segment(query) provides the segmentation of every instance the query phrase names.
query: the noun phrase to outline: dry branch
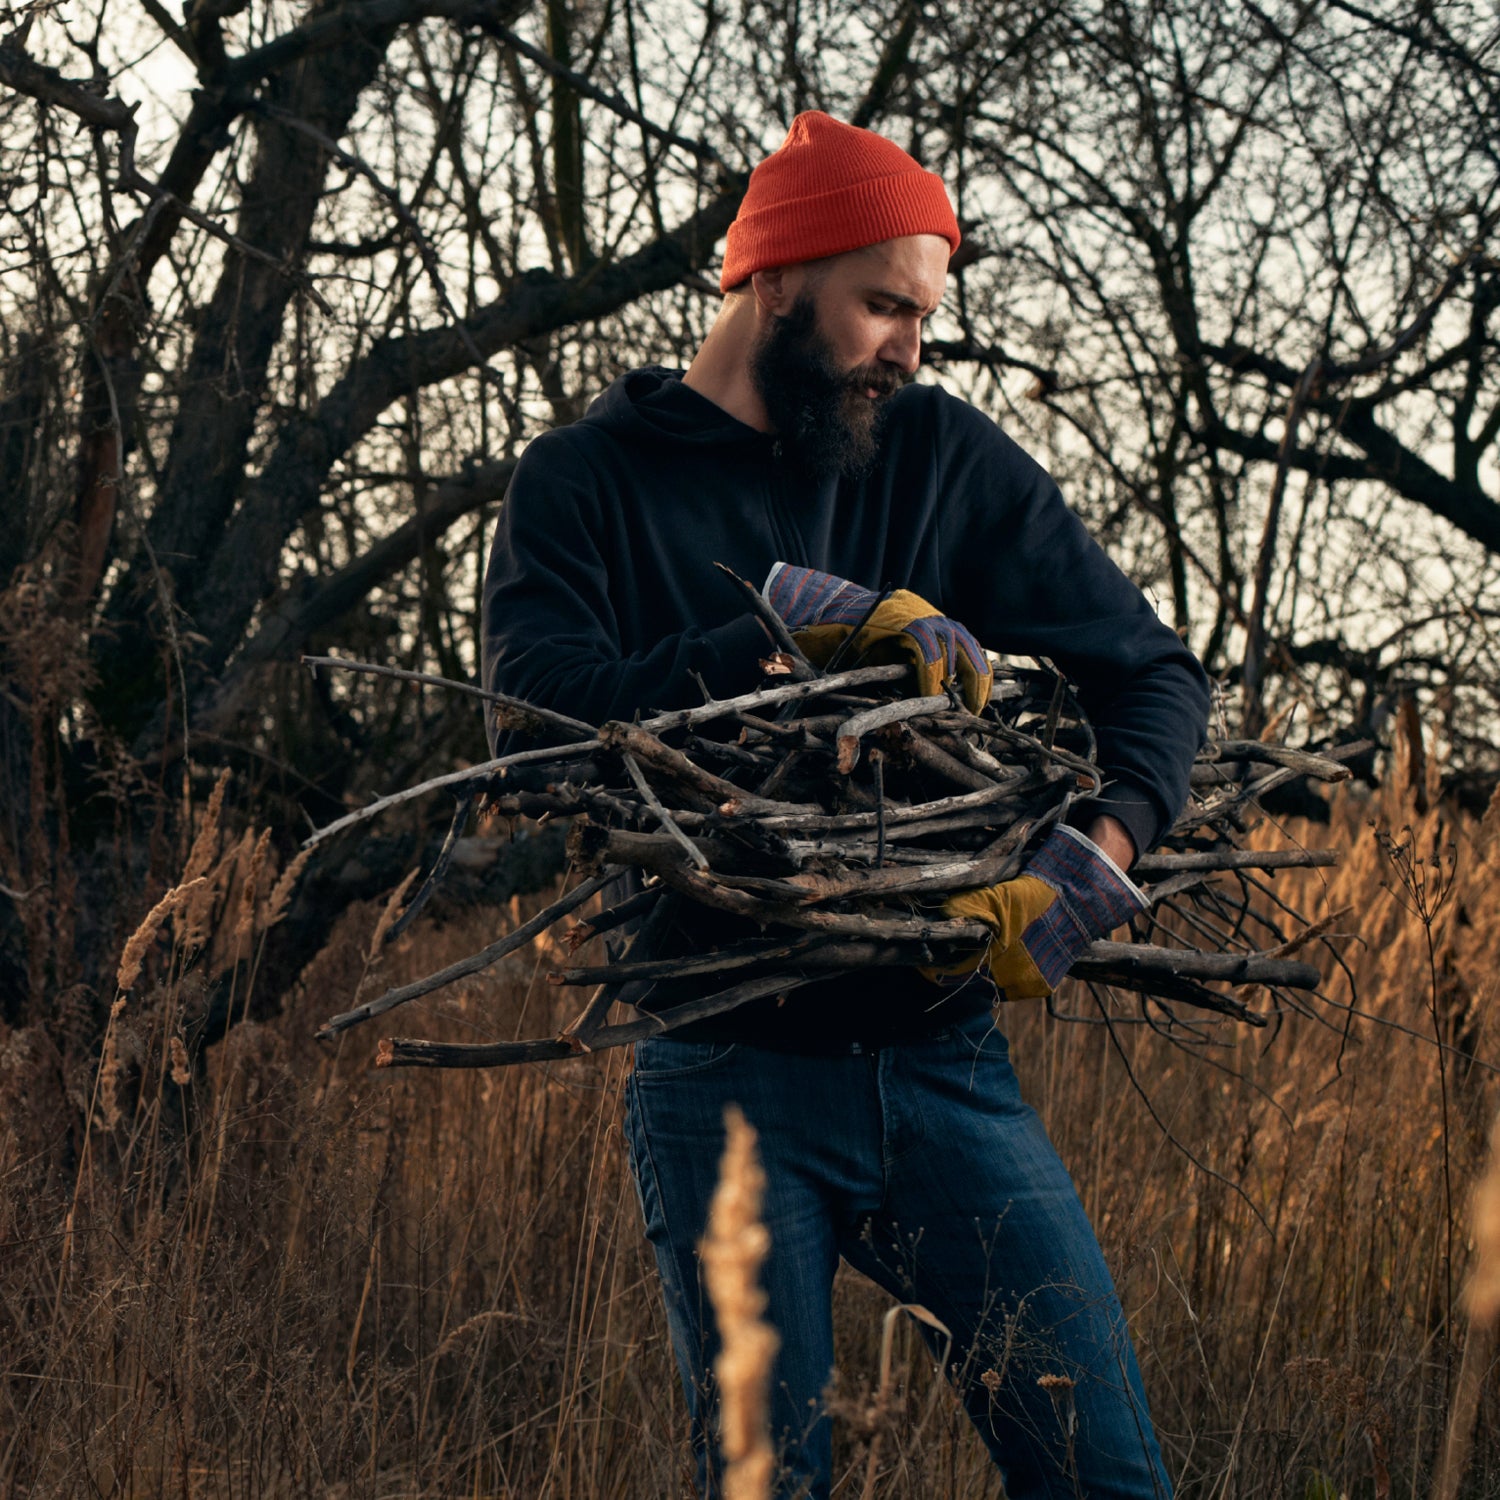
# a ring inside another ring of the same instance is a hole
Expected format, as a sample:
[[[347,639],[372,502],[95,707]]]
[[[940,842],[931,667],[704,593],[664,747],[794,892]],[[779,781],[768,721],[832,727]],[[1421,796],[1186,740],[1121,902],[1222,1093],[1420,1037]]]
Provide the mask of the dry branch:
[[[318,1039],[326,1040],[355,1025],[492,965],[525,945],[560,919],[575,910],[605,886],[616,872],[604,872],[584,882],[542,912],[478,953],[457,962],[434,974],[387,992],[378,998],[333,1017],[316,1034]]]
[[[491,807],[508,814],[562,813],[573,817],[567,848],[585,884],[484,952],[332,1019],[319,1035],[329,1036],[493,962],[551,927],[623,870],[647,877],[652,885],[561,935],[569,952],[594,935],[645,918],[626,955],[554,969],[548,982],[593,990],[583,1010],[554,1037],[476,1047],[407,1039],[382,1043],[381,1066],[488,1066],[607,1050],[839,972],[952,963],[984,948],[990,929],[943,915],[945,895],[1011,879],[1023,868],[1028,845],[1104,784],[1092,734],[1065,681],[1049,670],[1000,671],[992,704],[979,717],[945,697],[901,698],[907,668],[895,666],[778,680],[755,692],[598,729],[562,714],[503,699],[507,729],[565,742],[510,755],[385,797],[317,832],[313,843],[441,786],[485,787]],[[1095,943],[1074,967],[1078,978],[1139,993],[1149,1005],[1186,1005],[1255,1026],[1319,982],[1318,969],[1289,956],[1298,935],[1270,928],[1272,944],[1258,949],[1245,934],[1259,872],[1332,864],[1329,850],[1252,851],[1234,847],[1238,824],[1257,796],[1298,776],[1334,781],[1348,774],[1338,758],[1256,741],[1225,741],[1206,746],[1196,767],[1203,790],[1173,830],[1178,845],[1136,862],[1153,910],[1141,925],[1151,941]],[[740,918],[745,937],[696,954],[660,950],[658,939],[685,902]],[[643,1019],[604,1024],[613,1004],[644,1002],[656,985],[687,980],[714,991]],[[1261,986],[1269,1012],[1212,986]],[[768,635],[798,672],[814,673],[767,621]],[[369,666],[325,658],[326,664],[368,671]]]

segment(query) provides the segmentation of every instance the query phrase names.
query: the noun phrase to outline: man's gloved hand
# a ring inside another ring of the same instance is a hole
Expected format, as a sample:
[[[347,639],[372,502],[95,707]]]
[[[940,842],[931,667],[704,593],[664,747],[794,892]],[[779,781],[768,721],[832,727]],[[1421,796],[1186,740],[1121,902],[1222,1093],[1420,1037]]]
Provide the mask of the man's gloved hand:
[[[907,661],[916,667],[919,696],[941,694],[945,681],[955,677],[967,708],[977,714],[989,700],[993,674],[981,644],[969,631],[911,591],[895,590],[879,603],[853,644],[853,651],[867,664]],[[862,621],[878,597],[875,592],[833,575],[780,562],[773,566],[762,593],[796,636],[798,645],[815,665],[824,665]]]
[[[1104,936],[1149,905],[1144,896],[1118,865],[1085,835],[1069,826],[1056,827],[1018,878],[998,885],[948,896],[942,909],[948,917],[981,920],[996,934],[984,952],[960,964],[922,970],[925,976],[942,984],[986,966],[1005,1000],[1040,999],[1051,995],[1073,964],[1094,939]]]

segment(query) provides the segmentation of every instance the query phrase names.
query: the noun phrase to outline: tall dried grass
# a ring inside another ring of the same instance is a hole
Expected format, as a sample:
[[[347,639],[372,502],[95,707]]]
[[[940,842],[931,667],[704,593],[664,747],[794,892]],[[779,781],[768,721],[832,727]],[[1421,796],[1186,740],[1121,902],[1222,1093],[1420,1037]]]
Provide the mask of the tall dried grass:
[[[725,1464],[723,1487],[725,1500],[769,1500],[777,1462],[770,1438],[768,1412],[771,1369],[781,1340],[764,1318],[768,1298],[759,1283],[760,1270],[770,1249],[770,1235],[760,1217],[766,1178],[756,1150],[757,1134],[737,1107],[725,1111],[726,1141],[701,1250],[705,1286],[723,1344],[714,1366],[720,1394],[720,1443]]]
[[[21,1495],[374,1496],[657,1497],[686,1493],[688,1468],[673,1365],[620,1145],[621,1054],[494,1074],[372,1073],[372,1038],[358,1032],[319,1052],[310,1034],[365,978],[381,903],[346,913],[271,1024],[242,1024],[197,1060],[182,1044],[200,967],[245,961],[280,895],[258,837],[217,829],[189,866],[213,900],[164,922],[113,1025],[115,1112],[97,1106],[102,1070],[68,1072],[49,1033],[31,1026],[0,1035],[0,1493]],[[1185,1497],[1429,1497],[1466,1345],[1446,1301],[1471,1268],[1466,1204],[1496,1104],[1491,1020],[1500,948],[1500,809],[1476,824],[1394,791],[1335,803],[1332,837],[1350,851],[1344,866],[1277,887],[1316,914],[1350,910],[1337,943],[1356,985],[1334,976],[1328,1024],[1289,1022],[1271,1037],[1216,1028],[1193,1054],[1138,1026],[1058,1025],[1020,1006],[1003,1016],[1026,1087],[1070,1164],[1117,1273],[1171,1468]],[[1000,1487],[916,1336],[902,1333],[881,1372],[884,1301],[865,1284],[841,1277],[837,1295],[841,1412],[880,1408],[881,1438],[869,1493],[892,1497],[999,1496]],[[564,1018],[533,951],[411,1009],[399,1029],[460,1037],[535,1034]],[[507,913],[439,913],[385,947],[380,978],[393,984],[461,956],[530,912],[520,901]],[[1428,931],[1410,911],[1372,821],[1427,857],[1455,845],[1452,895]],[[1480,1378],[1456,1496],[1500,1491],[1495,1388]],[[840,1484],[856,1494],[869,1476],[870,1434],[839,1422]],[[1448,1052],[1449,1129],[1442,1135],[1435,1027]],[[1443,1186],[1446,1158],[1457,1215],[1450,1266]],[[1291,824],[1274,835],[1324,843],[1330,831]]]

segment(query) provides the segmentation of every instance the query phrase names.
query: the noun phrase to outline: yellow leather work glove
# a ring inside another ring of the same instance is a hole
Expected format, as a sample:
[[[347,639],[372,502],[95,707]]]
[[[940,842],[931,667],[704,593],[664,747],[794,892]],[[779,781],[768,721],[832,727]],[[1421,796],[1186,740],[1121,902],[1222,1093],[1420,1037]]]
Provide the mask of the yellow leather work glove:
[[[762,593],[796,636],[797,644],[815,665],[824,665],[857,628],[852,650],[863,664],[907,662],[916,668],[918,696],[939,695],[948,679],[954,680],[970,712],[978,713],[989,700],[993,678],[987,655],[973,634],[910,590],[895,590],[870,611],[879,596],[873,591],[833,575],[777,562]]]
[[[942,906],[946,916],[983,921],[995,933],[986,949],[959,964],[922,969],[923,975],[939,983],[951,982],[985,965],[1005,1001],[1050,997],[1073,964],[1094,939],[1104,936],[1147,907],[1146,898],[1114,861],[1077,829],[1056,827],[1018,878],[995,886],[952,894]]]

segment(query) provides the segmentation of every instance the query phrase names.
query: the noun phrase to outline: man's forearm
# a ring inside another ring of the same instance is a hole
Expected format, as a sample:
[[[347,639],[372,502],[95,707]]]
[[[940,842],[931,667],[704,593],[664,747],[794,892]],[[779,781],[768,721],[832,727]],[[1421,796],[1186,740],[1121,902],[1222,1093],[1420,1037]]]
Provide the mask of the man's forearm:
[[[1121,870],[1128,871],[1136,859],[1138,852],[1134,842],[1124,824],[1119,819],[1109,815],[1101,815],[1090,822],[1083,831],[1087,837],[1115,862]]]

